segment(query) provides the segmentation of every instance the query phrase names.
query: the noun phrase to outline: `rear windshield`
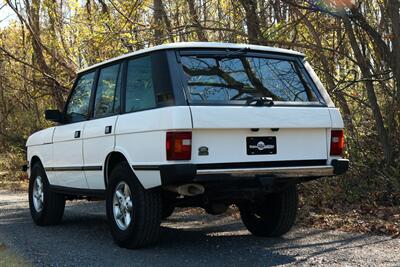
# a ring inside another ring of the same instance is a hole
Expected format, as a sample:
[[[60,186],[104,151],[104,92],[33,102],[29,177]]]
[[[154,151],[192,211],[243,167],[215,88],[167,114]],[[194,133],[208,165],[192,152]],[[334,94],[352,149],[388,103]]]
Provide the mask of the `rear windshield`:
[[[293,60],[251,56],[208,56],[203,55],[199,56],[189,56],[181,56],[182,64],[186,82],[187,93],[191,102],[222,103],[245,102],[250,99],[262,97],[269,97],[278,102],[319,102],[317,90],[310,80],[298,59]]]

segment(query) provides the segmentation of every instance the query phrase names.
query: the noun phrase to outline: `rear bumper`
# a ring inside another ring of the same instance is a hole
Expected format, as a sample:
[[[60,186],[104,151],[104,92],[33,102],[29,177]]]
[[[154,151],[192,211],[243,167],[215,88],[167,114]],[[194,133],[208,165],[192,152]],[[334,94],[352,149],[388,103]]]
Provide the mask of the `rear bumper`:
[[[318,176],[316,177],[325,176],[332,176],[334,173],[334,166],[307,166],[305,167],[287,167],[265,168],[261,168],[253,169],[255,168],[232,169],[224,169],[202,170],[197,170],[197,176],[210,175],[227,175],[243,177],[264,176],[269,176],[285,178],[294,178],[311,177]]]
[[[161,177],[162,185],[189,183],[222,182],[245,180],[262,180],[286,181],[299,182],[312,180],[324,177],[339,175],[343,174],[349,169],[349,160],[344,159],[332,160],[331,165],[323,165],[321,161],[308,161],[301,165],[302,162],[296,162],[296,164],[287,164],[287,166],[281,166],[274,164],[257,164],[257,166],[247,167],[243,164],[237,165],[233,167],[225,164],[210,166],[191,164],[175,164],[158,166],[153,169],[159,169]],[[134,169],[138,169],[145,168],[145,166],[133,166]],[[315,165],[312,163],[320,163]]]

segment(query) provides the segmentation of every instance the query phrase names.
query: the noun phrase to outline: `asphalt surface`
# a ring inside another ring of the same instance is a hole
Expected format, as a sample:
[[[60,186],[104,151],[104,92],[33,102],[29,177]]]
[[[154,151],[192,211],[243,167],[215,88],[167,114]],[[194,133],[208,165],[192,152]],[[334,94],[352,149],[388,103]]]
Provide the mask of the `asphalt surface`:
[[[38,227],[33,224],[29,213],[26,193],[15,193],[0,190],[0,248],[5,248],[27,263],[36,266],[257,266],[300,265],[371,266],[400,266],[400,240],[387,237],[300,228],[296,227],[288,234],[282,238],[274,239],[257,238],[251,235],[234,215],[212,216],[199,211],[195,214],[184,209],[177,212],[162,224],[162,232],[159,244],[155,247],[139,250],[130,250],[117,247],[113,242],[109,232],[106,220],[104,202],[96,202],[78,201],[68,202],[62,223],[56,226],[46,227]]]

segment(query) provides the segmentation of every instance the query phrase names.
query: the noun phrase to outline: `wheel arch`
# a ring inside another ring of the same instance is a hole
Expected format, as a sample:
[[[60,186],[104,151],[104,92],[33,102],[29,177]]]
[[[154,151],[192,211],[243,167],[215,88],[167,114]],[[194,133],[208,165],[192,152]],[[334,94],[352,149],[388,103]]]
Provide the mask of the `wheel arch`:
[[[133,160],[133,156],[129,150],[126,150],[122,147],[116,146],[114,150],[107,155],[104,165],[104,185],[106,189],[107,187],[109,174],[111,173],[112,167],[116,164],[122,161],[115,161],[115,159],[123,160],[127,162],[136,178],[142,186],[146,189],[148,189],[162,185],[161,184],[161,179],[159,170],[149,171],[135,170],[132,165],[139,164],[139,165],[143,164],[142,162],[138,163]]]
[[[34,164],[39,163],[43,165],[41,160],[39,156],[35,155],[34,154],[31,158],[30,162],[30,166],[33,166]]]
[[[114,151],[110,152],[107,156],[103,167],[104,185],[107,189],[108,182],[108,178],[111,173],[113,167],[120,162],[123,161],[127,162],[134,175],[139,182],[145,189],[149,189],[155,187],[160,186],[161,184],[160,172],[158,170],[150,171],[146,171],[136,170],[133,168],[134,162],[131,157],[132,155],[128,152],[123,149],[119,149],[117,146]]]
[[[119,163],[124,161],[129,163],[128,159],[127,158],[122,152],[118,151],[111,151],[107,156],[104,165],[103,172],[104,178],[104,182],[105,188],[107,188],[108,182],[108,178],[110,175],[113,168]]]

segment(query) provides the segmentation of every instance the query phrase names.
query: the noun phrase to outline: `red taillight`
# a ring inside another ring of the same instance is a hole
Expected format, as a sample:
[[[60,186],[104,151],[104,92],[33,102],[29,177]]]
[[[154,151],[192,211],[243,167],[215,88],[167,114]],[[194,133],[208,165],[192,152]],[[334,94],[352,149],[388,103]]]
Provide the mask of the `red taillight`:
[[[191,158],[191,150],[192,133],[190,132],[167,132],[166,137],[166,146],[167,160],[190,160]]]
[[[344,138],[344,130],[332,130],[331,133],[331,140],[330,155],[333,156],[342,156],[344,149],[345,145]]]

